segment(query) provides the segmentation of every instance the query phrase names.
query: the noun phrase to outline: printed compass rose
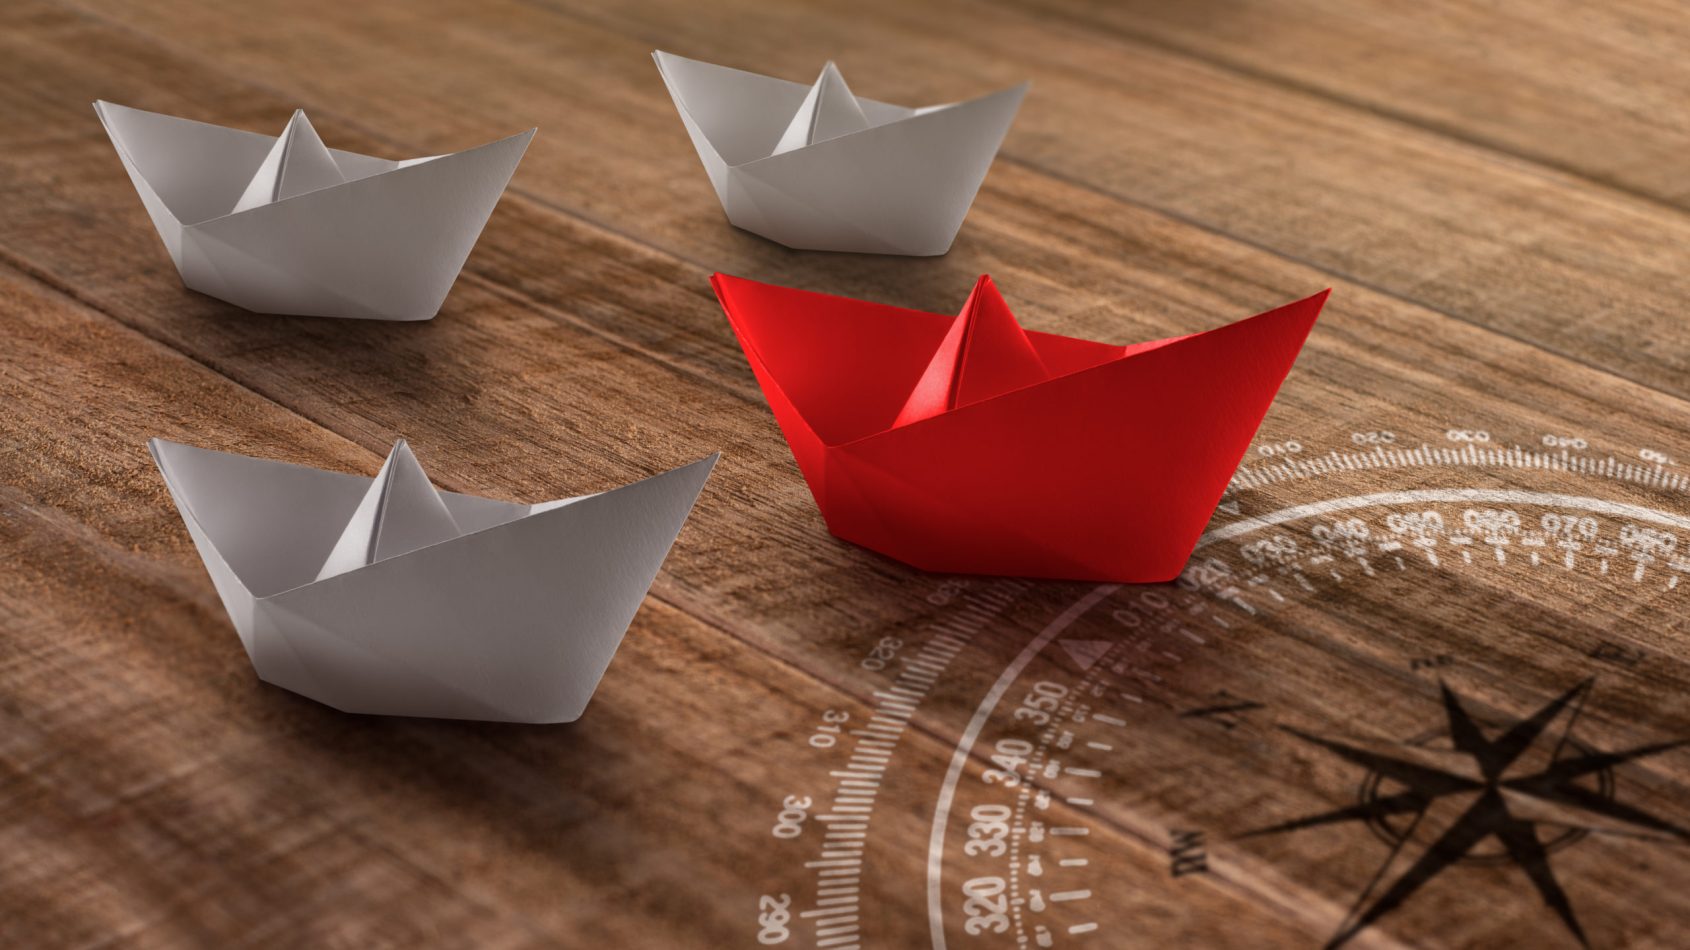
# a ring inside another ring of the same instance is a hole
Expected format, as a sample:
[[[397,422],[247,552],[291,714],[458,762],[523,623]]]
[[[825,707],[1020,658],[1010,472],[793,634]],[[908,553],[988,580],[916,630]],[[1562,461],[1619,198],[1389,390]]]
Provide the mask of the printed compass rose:
[[[1393,845],[1390,853],[1326,947],[1337,948],[1399,906],[1430,880],[1459,862],[1500,861],[1515,864],[1582,946],[1589,943],[1549,860],[1550,852],[1590,833],[1618,834],[1669,843],[1690,843],[1690,831],[1613,798],[1612,767],[1690,744],[1690,739],[1649,744],[1615,752],[1598,752],[1571,736],[1593,681],[1587,679],[1525,718],[1489,730],[1469,715],[1457,693],[1440,683],[1448,727],[1385,753],[1284,727],[1288,733],[1369,770],[1359,804],[1250,831],[1243,838],[1350,821],[1366,821]],[[1408,866],[1379,889],[1400,856]]]

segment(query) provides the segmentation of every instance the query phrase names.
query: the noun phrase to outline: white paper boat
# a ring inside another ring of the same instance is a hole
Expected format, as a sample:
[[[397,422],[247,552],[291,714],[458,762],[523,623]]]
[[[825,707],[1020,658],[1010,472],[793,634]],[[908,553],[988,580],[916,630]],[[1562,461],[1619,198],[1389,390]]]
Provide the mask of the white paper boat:
[[[912,109],[853,96],[833,63],[809,86],[658,52],[652,54],[731,224],[794,248],[926,256],[943,254],[949,249],[1027,89],[1027,83],[965,102]]]
[[[213,451],[155,439],[148,445],[260,679],[348,712],[538,723],[572,722],[585,708],[717,459],[716,455],[611,491],[528,506],[435,490],[402,440],[374,479]]]
[[[436,314],[535,131],[531,130],[463,152],[398,162],[325,147],[303,112],[296,112],[280,136],[269,136],[98,102],[93,104],[186,286],[256,312],[392,320],[424,320]]]

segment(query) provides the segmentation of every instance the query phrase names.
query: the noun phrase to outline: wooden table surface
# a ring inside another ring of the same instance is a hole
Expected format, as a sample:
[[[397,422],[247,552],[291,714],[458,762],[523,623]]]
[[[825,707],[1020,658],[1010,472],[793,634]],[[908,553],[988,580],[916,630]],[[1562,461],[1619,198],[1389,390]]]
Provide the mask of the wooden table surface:
[[[1146,947],[1683,946],[1690,909],[1690,618],[1690,331],[1690,19],[1681,0],[1384,3],[1169,0],[931,4],[897,0],[409,3],[13,0],[0,11],[0,945],[14,946]],[[989,271],[1031,328],[1122,342],[1205,329],[1332,285],[1329,304],[1181,584],[1141,588],[928,576],[829,537],[708,287],[712,271],[947,312]],[[143,444],[151,436],[369,475],[402,435],[442,487],[526,501],[599,490],[720,450],[720,463],[584,718],[570,726],[532,727],[347,716],[257,681]],[[418,325],[256,316],[183,289],[92,110],[94,98],[273,134],[302,106],[331,145],[397,158],[459,150],[536,124],[540,131],[438,318]],[[950,254],[918,260],[793,252],[727,226],[648,54],[654,48],[807,82],[831,57],[861,95],[910,104],[952,101],[1031,78],[1032,90]]]

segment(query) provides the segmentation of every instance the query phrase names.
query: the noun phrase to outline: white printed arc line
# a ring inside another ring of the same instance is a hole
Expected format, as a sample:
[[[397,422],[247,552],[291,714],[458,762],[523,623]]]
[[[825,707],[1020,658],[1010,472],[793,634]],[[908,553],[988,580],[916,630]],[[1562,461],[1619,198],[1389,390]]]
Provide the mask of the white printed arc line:
[[[998,702],[1019,677],[1020,673],[1042,649],[1064,629],[1102,600],[1119,589],[1121,585],[1102,585],[1083,597],[1051,622],[1005,669],[979,706],[959,740],[948,771],[939,793],[929,845],[927,880],[931,939],[934,950],[945,950],[947,944],[945,939],[941,896],[942,849],[949,814],[959,779],[974,744]]]
[[[1426,489],[1381,493],[1310,503],[1285,509],[1271,514],[1234,523],[1208,532],[1198,542],[1196,549],[1268,527],[1313,516],[1368,507],[1417,503],[1452,503],[1475,502],[1572,507],[1606,515],[1629,517],[1683,529],[1690,529],[1690,518],[1640,506],[1587,497],[1507,489]]]
[[[1215,543],[1284,523],[1320,515],[1369,507],[1422,503],[1490,503],[1570,507],[1612,516],[1629,517],[1690,531],[1690,518],[1639,506],[1588,497],[1507,489],[1423,489],[1370,494],[1303,504],[1210,530],[1199,538],[1193,553]],[[927,883],[930,931],[933,950],[947,950],[943,916],[942,889],[943,842],[957,786],[974,744],[1000,701],[1031,661],[1053,640],[1100,601],[1119,590],[1124,585],[1104,583],[1086,594],[1044,628],[1006,668],[983,698],[958,741],[937,798],[929,844]]]

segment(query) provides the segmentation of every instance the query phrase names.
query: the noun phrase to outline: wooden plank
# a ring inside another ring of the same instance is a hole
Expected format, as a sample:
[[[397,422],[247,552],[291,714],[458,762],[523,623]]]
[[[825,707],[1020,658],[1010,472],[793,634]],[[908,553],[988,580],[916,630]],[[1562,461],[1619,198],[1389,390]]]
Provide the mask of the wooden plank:
[[[720,449],[726,454],[721,482],[740,482],[764,510],[751,522],[705,503],[695,517],[716,545],[667,572],[679,596],[720,622],[772,629],[787,609],[769,602],[743,612],[732,596],[748,578],[786,570],[786,549],[814,550],[824,561],[809,570],[836,583],[842,573],[856,580],[827,599],[838,621],[861,622],[850,612],[892,590],[901,575],[866,553],[830,542],[758,399],[698,269],[686,269],[566,218],[513,201],[497,213],[472,264],[473,278],[459,284],[444,318],[412,328],[313,320],[235,319],[224,305],[181,291],[97,126],[68,142],[55,136],[50,153],[23,148],[8,166],[20,193],[55,196],[46,209],[21,201],[8,208],[5,232],[34,238],[11,248],[25,264],[89,302],[375,451],[397,435],[432,430],[441,450],[474,462],[432,461],[427,442],[419,441],[425,462],[446,487],[533,498],[598,488]],[[1267,306],[1319,287],[1322,277],[1148,213],[1118,208],[1109,223],[1074,232],[1053,256],[1044,221],[1081,219],[1096,197],[1038,176],[1008,170],[1003,202],[990,218],[996,258],[1021,262],[1035,245],[1063,263],[1062,280],[1025,261],[997,269],[1005,286],[1039,294],[1021,310],[1033,326],[1133,340],[1178,331],[1197,315]],[[1417,309],[1345,290],[1331,321],[1367,323],[1358,340],[1318,338],[1280,402],[1286,425],[1304,425],[1323,393],[1382,387],[1415,411],[1445,399],[1424,367],[1461,379],[1493,370],[1498,352],[1511,354],[1506,399],[1529,403],[1554,390],[1532,379],[1542,357]],[[103,60],[200,97],[218,96],[217,114],[286,113],[273,96],[214,81],[199,68],[97,26],[67,22],[63,50],[39,42],[18,50],[21,83],[95,43],[112,46]],[[866,262],[795,255],[733,236],[758,256],[744,263],[789,262],[774,278],[942,308],[967,280],[948,259],[923,267],[870,269]],[[1619,386],[1612,397],[1557,407],[1566,424],[1593,428],[1631,388]],[[38,231],[38,222],[67,210],[109,218],[113,228]],[[79,106],[37,98],[49,111],[33,117],[37,127],[64,129]],[[698,407],[702,424],[673,432],[671,403]],[[359,148],[371,145],[331,116],[324,133]],[[1126,239],[1140,242],[1145,251],[1126,267],[1112,253]],[[725,551],[760,552],[762,570],[723,556]],[[675,354],[661,365],[624,356],[660,350]],[[486,366],[527,388],[489,386]],[[82,84],[117,84],[84,66]],[[548,452],[549,432],[567,432],[570,440]],[[579,295],[591,286],[596,307],[578,308]],[[787,629],[794,651],[810,634]],[[1337,369],[1325,368],[1326,353],[1342,354]],[[572,452],[573,442],[602,448]]]
[[[1031,77],[1035,85],[1003,154],[1093,193],[1076,217],[1038,221],[1041,246],[1061,246],[1069,231],[1111,226],[1135,207],[1147,207],[1679,395],[1686,395],[1684,338],[1670,332],[1690,291],[1690,221],[1677,212],[1316,96],[1267,85],[1162,49],[1071,27],[1049,16],[992,7],[858,3],[768,9],[752,0],[715,6],[709,18],[666,4],[536,7],[509,1],[459,12],[449,5],[367,9],[353,16],[303,15],[278,37],[260,5],[199,11],[190,0],[158,0],[152,8],[116,4],[100,13],[137,31],[172,22],[170,43],[242,77],[298,92],[298,102],[404,132],[417,151],[447,149],[537,123],[542,127],[516,188],[607,228],[712,267],[845,273],[873,263],[805,265],[727,229],[646,54],[653,47],[802,79],[827,57],[840,58],[863,94],[910,102],[947,101]],[[954,252],[931,269],[1059,269],[1060,256],[1024,250],[1008,255],[990,239],[993,204],[1008,163],[1000,161]],[[1113,258],[1144,253],[1142,237],[1108,249]],[[316,55],[334,55],[333,75],[305,66]],[[448,19],[454,27],[444,35],[423,25]],[[392,56],[356,55],[352,50],[392,50]],[[263,33],[263,44],[229,41]]]
[[[1690,42],[1690,20],[1678,2],[1633,2],[1594,5],[1572,2],[1440,2],[1410,6],[1303,0],[1276,3],[1152,2],[1033,3],[1039,14],[1184,53],[1280,85],[1300,88],[1680,207],[1690,206],[1690,177],[1682,157],[1690,145],[1690,78],[1682,51]]]
[[[145,457],[126,435],[137,429],[235,447],[270,432],[294,445],[295,461],[367,469],[375,458],[104,320],[6,277],[5,335],[15,343],[3,397],[41,413],[5,419],[8,443],[29,445],[2,475],[22,524],[5,595],[28,674],[7,679],[15,709],[7,753],[21,786],[5,804],[36,816],[14,830],[9,896],[33,899],[7,918],[20,936],[69,943],[107,933],[172,940],[286,942],[448,934],[477,943],[522,943],[532,936],[706,945],[729,941],[769,867],[755,842],[769,813],[757,801],[788,776],[777,763],[737,754],[746,742],[776,741],[816,698],[814,684],[658,604],[642,616],[591,714],[560,745],[553,730],[394,722],[342,716],[274,690],[255,688]],[[1212,877],[1207,898],[1178,895],[1186,912],[1165,920],[1158,939],[1220,944],[1243,930],[1266,944],[1295,944],[1295,930],[1276,933],[1279,901],[1320,926],[1359,863],[1342,853],[1317,853],[1333,903],[1320,913],[1322,898],[1245,861]],[[1195,698],[1228,666],[1275,668],[1283,695],[1257,694],[1319,722],[1338,713],[1320,708],[1331,648],[1322,634],[1250,647],[1181,684]],[[1174,727],[1134,754],[1147,764],[1131,801],[1108,802],[1099,813],[1126,831],[1152,839],[1193,772],[1167,768],[1185,737]],[[1173,900],[1167,879],[1138,871],[1134,896],[1100,917],[1118,930],[1143,930],[1145,915]],[[906,892],[877,894],[878,931],[890,940],[913,940],[923,917]],[[922,787],[891,791],[886,841],[918,838]],[[726,828],[681,847],[659,829],[690,825],[700,811],[720,815]],[[1145,847],[1102,826],[1085,848],[1101,862]],[[1634,898],[1671,884],[1602,866],[1615,891]],[[1332,806],[1288,779],[1275,791],[1293,811]],[[133,417],[77,418],[91,388]],[[930,774],[938,744],[926,739],[906,747],[907,768]],[[875,855],[883,874],[913,874],[912,854],[899,850]],[[1664,703],[1689,720],[1680,695],[1639,697],[1659,714]],[[1272,770],[1268,749],[1245,750],[1243,765]],[[77,498],[42,498],[49,486],[82,486]],[[1532,651],[1498,646],[1497,666]],[[101,829],[115,824],[127,832],[117,848]],[[709,880],[708,900],[690,883]]]
[[[538,931],[559,939],[718,943],[715,910],[661,886],[620,896],[630,914],[596,916],[584,911],[615,886],[604,869],[625,856],[655,855],[644,874],[653,884],[666,874],[660,846],[639,842],[680,814],[641,831],[644,818],[685,805],[670,777],[688,773],[719,797],[756,777],[744,762],[729,766],[717,756],[766,715],[781,723],[780,683],[795,677],[753,652],[724,653],[716,633],[661,606],[645,613],[617,664],[642,672],[635,693],[596,704],[598,726],[584,724],[560,747],[549,730],[462,726],[447,733],[414,723],[342,716],[274,689],[257,688],[135,432],[149,431],[217,446],[275,435],[296,462],[368,470],[373,456],[123,328],[0,273],[9,356],[5,397],[35,409],[4,418],[6,441],[25,450],[7,455],[8,560],[25,568],[6,575],[10,665],[27,673],[8,678],[9,811],[31,802],[43,811],[14,832],[6,866],[8,905],[31,916],[6,915],[15,935],[75,942],[114,933],[202,942],[397,939],[399,922],[418,939],[447,932],[472,942],[522,943]],[[707,691],[672,680],[737,680],[751,662],[741,713],[688,710]],[[625,716],[690,723],[690,740],[627,746]],[[461,814],[494,788],[504,797],[510,827]],[[471,871],[492,857],[506,888],[490,906]],[[91,425],[78,408],[95,392],[124,409]],[[626,809],[629,824],[602,820],[621,803],[642,798],[651,809]],[[565,834],[571,849],[534,852],[531,845]],[[718,759],[655,764],[653,758],[694,753]],[[622,774],[631,754],[643,761],[644,781]],[[58,499],[47,489],[70,484],[81,490]],[[115,824],[127,833],[115,842],[103,830]],[[685,937],[662,929],[686,921]]]
[[[764,788],[782,781],[781,763],[742,755],[743,746],[779,739],[819,696],[857,712],[864,706],[660,603],[642,612],[590,714],[561,738],[558,730],[349,717],[272,688],[257,688],[146,454],[130,434],[138,430],[230,448],[269,434],[287,442],[293,462],[368,470],[376,457],[132,332],[0,268],[0,325],[13,345],[0,397],[30,409],[0,418],[0,434],[17,447],[0,471],[11,526],[1,598],[8,616],[7,788],[0,809],[29,820],[10,823],[0,881],[9,944],[82,943],[105,939],[259,945],[440,939],[484,945],[524,945],[535,939],[701,947],[734,942],[766,870]],[[923,932],[913,894],[881,894],[878,903],[887,936]],[[924,790],[891,787],[886,822],[894,838],[919,835],[920,810],[893,797]],[[902,754],[933,769],[943,746],[916,734]],[[77,409],[95,392],[124,410],[92,424]],[[1180,924],[1192,940],[1214,936],[1214,922],[1195,917]],[[1105,830],[1099,848],[1142,849],[1144,845]],[[1239,907],[1266,934],[1280,928],[1261,908]],[[915,874],[913,856],[892,852],[880,863]],[[53,488],[79,485],[75,497],[53,498]],[[673,828],[693,828],[695,840],[674,841]]]
[[[1452,682],[1488,723],[1526,715],[1594,668],[1608,681],[1581,710],[1578,741],[1606,751],[1690,734],[1682,603],[1665,583],[1670,559],[1615,544],[1597,579],[1521,572],[1544,505],[1509,501],[1531,534],[1493,547],[1478,528],[1434,551],[1466,569],[1390,565],[1388,553],[1346,554],[1347,510],[1384,535],[1417,504],[1445,511],[1452,536],[1484,508],[1403,499],[1251,527],[1310,501],[1356,502],[1409,486],[1544,493],[1557,505],[1598,490],[1607,505],[1684,512],[1684,485],[1632,468],[1599,483],[1524,464],[1346,465],[1319,477],[1272,466],[1383,429],[1435,440],[1485,427],[1486,444],[1513,449],[1579,433],[1592,459],[1684,444],[1684,401],[1345,280],[1283,396],[1216,530],[1245,532],[1200,552],[1200,566],[1243,587],[1102,589],[926,577],[827,538],[702,280],[711,266],[944,310],[986,260],[1034,327],[1123,339],[1191,329],[1319,287],[1328,274],[1012,161],[996,171],[956,253],[936,262],[789,254],[723,227],[681,145],[596,168],[589,182],[685,180],[689,192],[616,234],[524,167],[439,319],[415,327],[250,316],[182,290],[82,100],[96,95],[257,128],[317,91],[310,75],[259,76],[268,89],[98,19],[32,6],[11,13],[0,102],[15,120],[0,132],[0,253],[29,276],[0,269],[0,329],[14,347],[0,366],[0,433],[22,450],[0,461],[6,552],[26,567],[0,580],[4,643],[0,809],[13,836],[0,875],[11,944],[82,943],[117,934],[159,942],[722,945],[755,939],[760,896],[792,895],[792,945],[830,940],[817,914],[818,822],[848,746],[811,743],[826,709],[865,724],[902,663],[980,614],[897,743],[873,809],[853,923],[878,945],[919,945],[938,906],[953,945],[969,944],[961,883],[1016,872],[1017,926],[1102,945],[1301,946],[1331,938],[1385,849],[1357,825],[1245,839],[1252,827],[1355,804],[1357,768],[1275,725],[1402,750],[1442,714],[1438,682]],[[348,718],[254,683],[139,444],[149,433],[366,473],[401,432],[446,487],[528,499],[611,484],[720,447],[727,454],[585,720],[565,730]],[[1668,944],[1689,915],[1681,857],[1599,835],[1553,854],[1586,929],[1605,943]],[[1356,945],[1542,945],[1568,936],[1512,867],[1466,863],[1365,932]],[[381,86],[355,125],[334,109],[313,110],[331,142],[393,154],[468,144],[503,115],[412,103],[410,90]],[[1680,753],[1625,764],[1618,801],[1683,825],[1690,758]],[[1062,720],[1072,742],[1044,738],[1010,713],[1045,682],[1118,719]],[[987,776],[1004,739],[1038,742],[1049,805],[1024,804]],[[398,29],[406,16],[359,8],[324,12],[402,73],[424,41],[361,35],[371,21]],[[1014,866],[966,848],[977,811],[1020,801]],[[533,46],[501,47],[506,79],[549,77],[554,38],[514,21]],[[1210,832],[1208,873],[1169,874],[1171,834],[1192,827]],[[810,795],[813,815],[797,839],[770,835],[786,795]],[[271,29],[265,36],[320,67],[345,49]],[[1197,713],[1223,689],[1259,705],[1233,724]],[[677,139],[666,104],[642,90],[634,123]],[[1107,644],[1109,661],[1081,671],[1055,636]],[[451,67],[464,87],[492,91],[491,59]],[[1091,861],[1087,899],[1065,886],[1058,859]],[[605,116],[627,111],[626,88],[600,78]],[[585,31],[570,41],[619,56],[613,32]],[[889,637],[901,643],[884,673],[862,663]],[[416,133],[410,109],[464,126]],[[1263,561],[1288,539],[1315,556]],[[1641,527],[1603,514],[1603,532]]]
[[[392,328],[305,320],[229,320],[227,308],[176,289],[168,267],[152,267],[150,285],[117,295],[70,267],[91,259],[107,235],[86,230],[62,237],[77,244],[57,248],[40,241],[28,250],[30,265],[43,273],[75,275],[76,291],[197,358],[379,450],[390,435],[427,426],[440,429],[475,466],[445,462],[436,472],[447,487],[532,497],[582,484],[581,476],[538,482],[532,473],[517,474],[533,447],[489,434],[520,426],[535,435],[561,428],[591,444],[618,445],[612,432],[657,437],[668,410],[647,397],[655,391],[702,410],[709,423],[686,434],[687,449],[656,443],[669,452],[660,462],[638,457],[579,455],[547,459],[566,473],[652,470],[719,446],[751,468],[729,479],[750,479],[750,492],[771,509],[755,521],[723,530],[705,505],[699,514],[705,535],[736,547],[770,550],[761,569],[741,563],[727,577],[716,549],[693,568],[683,554],[659,587],[712,619],[766,635],[779,630],[796,657],[800,633],[782,622],[782,605],[762,602],[754,612],[735,602],[739,583],[784,571],[788,549],[814,550],[824,561],[808,568],[837,584],[841,573],[857,578],[847,591],[828,597],[836,619],[861,624],[860,607],[895,589],[901,573],[876,569],[872,555],[826,541],[812,507],[757,405],[711,393],[713,377],[746,375],[712,306],[697,291],[667,290],[672,300],[692,299],[690,307],[656,314],[664,324],[718,339],[711,359],[682,369],[624,360],[599,375],[574,380],[565,365],[596,366],[615,360],[608,340],[579,330],[564,293],[511,311],[506,293],[471,280],[452,299],[464,317],[409,329],[415,351],[385,341],[380,363],[340,363],[339,353],[390,337]],[[1314,382],[1288,388],[1280,403],[1288,428],[1340,431],[1343,419],[1310,425],[1319,399],[1356,390],[1351,380],[1367,378],[1395,393],[1413,415],[1473,398],[1439,391],[1447,376],[1462,380],[1500,371],[1507,382],[1486,396],[1514,404],[1525,430],[1544,417],[1525,409],[1560,388],[1534,379],[1542,357],[1426,313],[1351,291],[1353,303],[1334,312],[1357,336],[1314,340],[1304,370]],[[1113,290],[1160,284],[1165,292],[1191,298],[1166,305],[1194,312],[1225,288],[1254,286],[1282,300],[1311,281],[1265,255],[1241,255],[1223,240],[1165,223],[1157,245],[1189,242],[1167,260],[1146,260],[1143,273],[1122,270],[1099,249],[1071,247],[1067,272],[1079,286],[1109,288],[1062,303],[1077,313],[1047,313],[1056,329],[1082,333],[1090,319],[1140,327],[1132,336],[1168,332],[1176,325],[1151,316],[1096,313]],[[1581,429],[1596,428],[1616,407],[1631,406],[1642,427],[1639,442],[1669,442],[1671,429],[1651,426],[1649,420],[1671,417],[1679,403],[1561,367],[1602,399],[1563,400],[1551,421]],[[60,202],[84,192],[84,208],[120,205],[127,183],[110,175],[103,140],[90,132],[75,159],[61,150],[50,164]],[[571,222],[547,217],[545,231],[502,223],[515,206],[490,229],[488,247],[558,247],[558,230]],[[535,387],[521,407],[477,397],[483,386],[470,376],[489,363]],[[1072,215],[1090,197],[1054,186],[1024,201],[1023,218]],[[142,217],[134,208],[123,232],[139,256],[157,257]],[[912,619],[900,607],[881,619],[891,628]],[[618,316],[646,310],[641,299],[619,304]],[[1228,270],[1192,264],[1231,257]],[[410,376],[428,366],[428,392]],[[503,316],[498,323],[475,316],[496,308]],[[614,294],[621,283],[606,279],[600,293]],[[1329,352],[1340,357],[1334,370],[1320,358]],[[546,408],[591,406],[593,414]],[[1096,244],[1111,245],[1119,236],[1101,233]],[[169,62],[154,59],[147,68],[160,73]],[[207,82],[184,80],[182,86],[204,90]]]

